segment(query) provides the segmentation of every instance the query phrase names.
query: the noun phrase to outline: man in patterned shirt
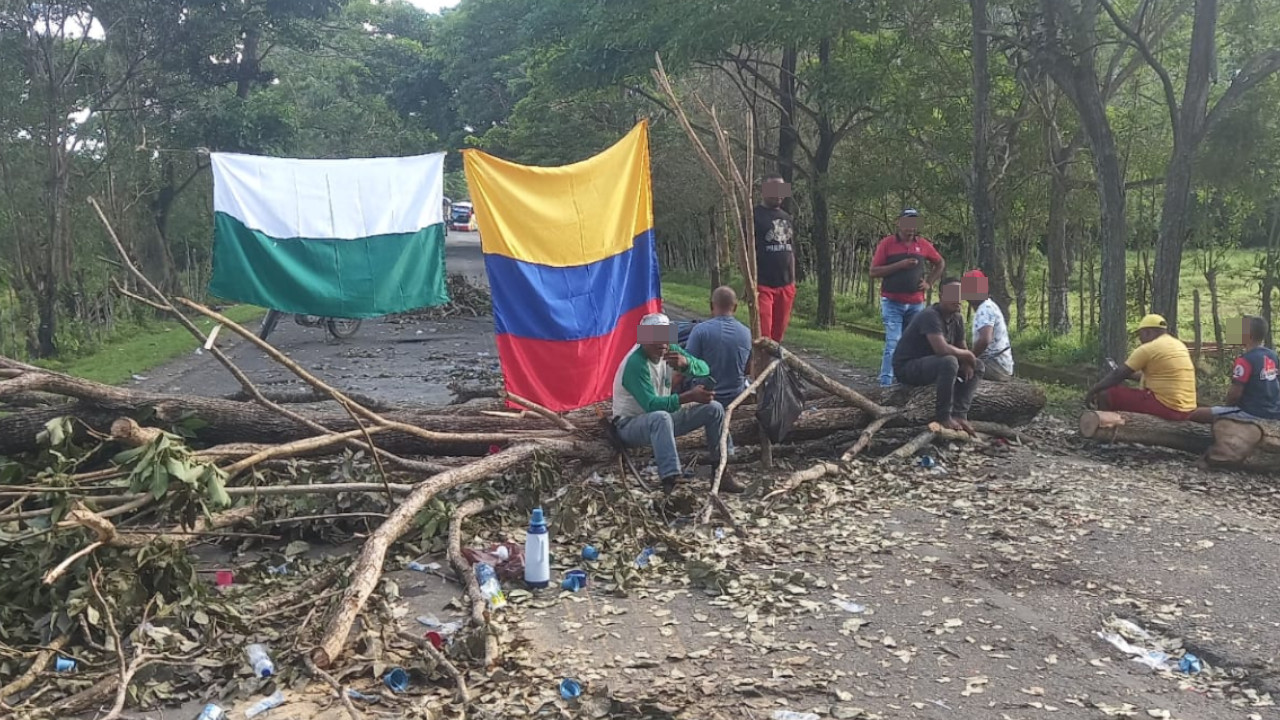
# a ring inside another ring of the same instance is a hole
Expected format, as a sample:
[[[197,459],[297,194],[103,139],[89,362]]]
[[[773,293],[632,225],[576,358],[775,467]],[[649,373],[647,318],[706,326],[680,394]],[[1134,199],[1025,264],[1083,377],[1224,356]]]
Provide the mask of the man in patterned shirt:
[[[1001,309],[989,296],[988,279],[982,271],[975,269],[964,273],[962,280],[962,294],[974,313],[972,324],[972,350],[983,362],[985,369],[983,380],[994,382],[1007,382],[1012,378],[1014,367],[1011,344],[1006,321]]]

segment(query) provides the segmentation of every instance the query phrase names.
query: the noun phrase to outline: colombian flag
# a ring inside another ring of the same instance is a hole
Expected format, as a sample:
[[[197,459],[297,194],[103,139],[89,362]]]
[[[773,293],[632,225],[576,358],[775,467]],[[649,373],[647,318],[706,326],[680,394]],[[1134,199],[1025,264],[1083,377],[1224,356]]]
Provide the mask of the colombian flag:
[[[661,311],[660,283],[654,234],[647,122],[641,122],[620,142],[596,156],[577,164],[552,168],[521,166],[470,149],[464,152],[465,168],[480,233],[492,298],[499,354],[507,390],[558,412],[579,408],[611,397],[615,369],[635,344],[637,327],[644,314]]]

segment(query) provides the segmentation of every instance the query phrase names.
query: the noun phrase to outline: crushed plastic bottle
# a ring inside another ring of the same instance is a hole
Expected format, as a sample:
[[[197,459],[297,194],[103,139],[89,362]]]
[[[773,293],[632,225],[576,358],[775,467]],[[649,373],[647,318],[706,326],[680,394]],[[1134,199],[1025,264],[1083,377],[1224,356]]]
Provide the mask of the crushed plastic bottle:
[[[482,594],[487,598],[491,609],[501,608],[507,602],[493,566],[486,563],[477,563],[473,568]]]
[[[208,703],[202,710],[195,720],[228,720],[228,715],[224,709],[213,703]]]
[[[253,718],[285,703],[285,699],[281,691],[276,691],[275,693],[259,701],[246,710],[244,714],[246,718]]]
[[[442,636],[447,638],[462,629],[463,625],[461,621],[442,622],[433,615],[422,615],[415,618],[419,623],[428,628],[439,633]]]
[[[786,710],[775,710],[772,716],[772,720],[822,720],[818,715],[811,713],[802,713]]]
[[[262,678],[271,677],[275,672],[275,666],[264,645],[255,643],[247,646],[245,650],[249,663],[252,667],[255,675]]]
[[[439,571],[442,566],[438,563],[432,562],[434,563],[423,564],[415,561],[411,561],[405,565],[407,570],[418,572],[432,572]]]
[[[1183,673],[1190,674],[1197,674],[1203,670],[1203,662],[1195,655],[1189,652],[1179,660],[1179,668]]]
[[[839,599],[833,599],[832,603],[849,613],[858,614],[866,612],[866,607],[858,603]]]
[[[636,568],[643,568],[648,566],[650,559],[654,554],[654,549],[650,547],[646,547],[637,557],[635,561]]]

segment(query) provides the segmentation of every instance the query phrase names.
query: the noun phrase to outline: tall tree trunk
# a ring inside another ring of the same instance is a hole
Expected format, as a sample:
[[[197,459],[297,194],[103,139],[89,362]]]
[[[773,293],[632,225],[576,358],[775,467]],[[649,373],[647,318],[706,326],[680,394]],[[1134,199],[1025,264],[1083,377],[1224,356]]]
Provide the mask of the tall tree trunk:
[[[1127,237],[1124,176],[1106,110],[1106,99],[1099,84],[1096,62],[1098,41],[1097,23],[1101,8],[1098,0],[1080,0],[1076,3],[1066,3],[1055,0],[1039,0],[1048,37],[1053,44],[1046,47],[1045,60],[1049,74],[1075,107],[1091,150],[1100,205],[1101,297],[1099,337],[1102,357],[1124,357],[1127,346],[1127,326],[1125,249]]]
[[[812,231],[818,280],[818,304],[816,321],[819,327],[829,327],[835,323],[832,253],[830,238],[828,197],[828,174],[837,139],[831,117],[823,112],[817,119],[818,139],[813,156],[811,177]],[[830,66],[831,40],[824,37],[819,43],[818,62],[825,71]]]
[[[816,149],[811,180],[812,234],[816,257],[816,272],[818,280],[818,304],[816,321],[819,327],[829,327],[835,323],[832,253],[831,251],[827,186],[829,165],[834,148],[829,123],[820,123],[820,138]]]
[[[1157,243],[1153,277],[1161,278],[1160,282],[1154,284],[1151,294],[1151,311],[1163,315],[1168,321],[1170,332],[1177,335],[1179,285],[1182,257],[1188,232],[1188,214],[1190,202],[1195,149],[1187,147],[1185,143],[1175,143],[1175,148],[1165,176],[1164,201]]]
[[[1050,174],[1049,216],[1046,253],[1048,262],[1048,302],[1049,328],[1055,335],[1067,335],[1071,330],[1069,299],[1069,289],[1070,273],[1067,235],[1069,180],[1069,167],[1065,162],[1059,163],[1060,155],[1054,151],[1054,168]]]
[[[795,172],[795,155],[798,144],[798,133],[795,122],[797,82],[796,75],[798,51],[794,45],[783,50],[778,79],[780,116],[777,152],[777,171],[787,183],[793,183]]]
[[[259,74],[260,68],[260,57],[259,52],[260,30],[256,27],[247,27],[244,32],[243,47],[237,73],[237,81],[236,96],[242,100],[247,99]]]
[[[1154,276],[1163,280],[1152,290],[1152,311],[1164,315],[1172,332],[1176,334],[1181,261],[1187,233],[1188,215],[1195,155],[1204,133],[1207,118],[1209,89],[1216,52],[1215,36],[1218,16],[1218,0],[1196,0],[1189,59],[1181,108],[1170,107],[1174,133],[1174,150],[1165,175],[1164,197],[1157,248]]]
[[[1089,139],[1094,165],[1100,205],[1100,235],[1101,263],[1099,323],[1100,344],[1104,356],[1117,358],[1126,356],[1127,342],[1126,272],[1126,253],[1127,230],[1125,213],[1126,189],[1114,138],[1096,82],[1090,70],[1089,76],[1081,79],[1084,93],[1088,99],[1080,110],[1081,120]]]
[[[978,250],[978,264],[988,276],[991,296],[1008,316],[1009,294],[1003,266],[996,243],[995,214],[991,197],[991,176],[989,164],[991,127],[992,123],[990,107],[991,83],[988,55],[989,45],[989,20],[986,0],[971,0],[973,41],[972,46],[973,61],[972,78],[974,97],[973,120],[973,151],[970,186]]]
[[[708,267],[712,289],[720,287],[723,283],[722,279],[720,263],[721,254],[719,229],[716,222],[718,207],[712,206],[708,213],[709,226]]]

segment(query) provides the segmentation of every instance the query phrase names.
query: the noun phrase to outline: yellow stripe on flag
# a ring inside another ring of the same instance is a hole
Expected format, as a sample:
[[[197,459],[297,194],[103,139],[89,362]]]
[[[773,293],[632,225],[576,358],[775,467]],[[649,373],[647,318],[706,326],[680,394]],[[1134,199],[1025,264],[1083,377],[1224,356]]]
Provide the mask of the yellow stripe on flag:
[[[555,267],[571,267],[597,262],[631,249],[635,237],[653,228],[652,196],[647,121],[642,121],[622,140],[600,154],[579,163],[555,168],[525,166],[505,161],[476,150],[464,150],[465,171],[479,229],[484,253]]]

